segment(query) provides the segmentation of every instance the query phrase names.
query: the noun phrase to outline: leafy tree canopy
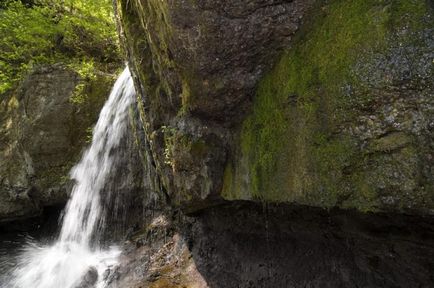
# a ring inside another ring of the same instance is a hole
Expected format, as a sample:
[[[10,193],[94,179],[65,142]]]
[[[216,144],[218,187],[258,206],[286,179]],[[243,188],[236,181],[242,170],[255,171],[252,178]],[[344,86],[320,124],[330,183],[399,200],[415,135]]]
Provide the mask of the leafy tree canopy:
[[[120,61],[119,54],[119,48],[117,39],[111,0],[33,0],[19,1],[7,0],[0,3],[0,34],[2,38],[0,42],[0,94],[4,93],[16,85],[26,72],[30,70],[34,65],[50,63],[62,62],[79,71],[84,67],[97,66],[102,70],[110,70],[116,67]]]

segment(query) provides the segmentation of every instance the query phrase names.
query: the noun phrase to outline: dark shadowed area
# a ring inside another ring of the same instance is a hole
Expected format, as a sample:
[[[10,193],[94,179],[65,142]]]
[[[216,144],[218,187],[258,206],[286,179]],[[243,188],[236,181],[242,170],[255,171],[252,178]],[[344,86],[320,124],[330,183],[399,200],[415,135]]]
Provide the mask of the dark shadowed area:
[[[177,215],[156,217],[151,225],[129,243],[122,258],[122,266],[111,275],[113,287],[276,287],[416,287],[431,287],[434,280],[434,219],[430,217],[421,217],[392,214],[363,214],[353,211],[333,210],[329,211],[315,208],[245,202],[236,202],[204,210],[193,217],[180,220]]]

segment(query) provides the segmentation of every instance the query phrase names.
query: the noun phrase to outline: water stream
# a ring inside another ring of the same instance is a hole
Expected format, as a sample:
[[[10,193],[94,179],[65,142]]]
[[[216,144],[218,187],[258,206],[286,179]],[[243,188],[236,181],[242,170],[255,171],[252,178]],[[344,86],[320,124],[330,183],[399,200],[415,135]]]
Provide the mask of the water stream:
[[[63,215],[60,235],[54,243],[46,245],[29,240],[18,257],[18,263],[12,273],[11,278],[5,284],[0,284],[0,288],[67,288],[86,287],[82,282],[84,277],[89,282],[96,283],[96,288],[104,287],[103,273],[111,267],[116,264],[119,253],[119,249],[115,247],[101,247],[98,235],[104,231],[105,227],[103,208],[101,202],[102,197],[110,197],[110,193],[104,193],[104,188],[110,173],[117,165],[117,149],[128,128],[129,110],[134,100],[135,90],[128,68],[126,68],[116,82],[109,97],[100,114],[99,119],[93,131],[92,143],[84,153],[81,160],[71,171],[71,177],[75,182],[70,199]]]

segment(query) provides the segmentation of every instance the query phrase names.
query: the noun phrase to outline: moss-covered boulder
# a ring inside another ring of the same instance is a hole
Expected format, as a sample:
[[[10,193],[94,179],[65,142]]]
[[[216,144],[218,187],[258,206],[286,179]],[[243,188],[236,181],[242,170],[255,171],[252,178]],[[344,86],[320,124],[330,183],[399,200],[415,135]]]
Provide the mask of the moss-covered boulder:
[[[433,174],[433,32],[433,8],[430,1],[414,0],[396,0],[260,1],[129,1],[117,0],[117,10],[123,39],[142,99],[142,112],[150,150],[163,186],[173,204],[192,210],[223,200],[245,199],[272,202],[284,202],[324,207],[353,208],[364,211],[394,210],[421,213],[432,213],[434,207]]]

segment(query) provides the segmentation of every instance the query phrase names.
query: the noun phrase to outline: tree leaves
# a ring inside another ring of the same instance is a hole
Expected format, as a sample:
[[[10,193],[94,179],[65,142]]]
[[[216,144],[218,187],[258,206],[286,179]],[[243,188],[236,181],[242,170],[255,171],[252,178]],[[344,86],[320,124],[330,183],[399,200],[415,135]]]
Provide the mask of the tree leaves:
[[[0,34],[3,38],[0,42],[0,94],[4,93],[15,85],[21,79],[23,74],[35,65],[59,62],[69,64],[73,62],[84,63],[89,60],[104,64],[120,60],[115,25],[114,27],[113,11],[110,0],[36,0],[26,4],[19,1],[5,1],[0,8]]]

